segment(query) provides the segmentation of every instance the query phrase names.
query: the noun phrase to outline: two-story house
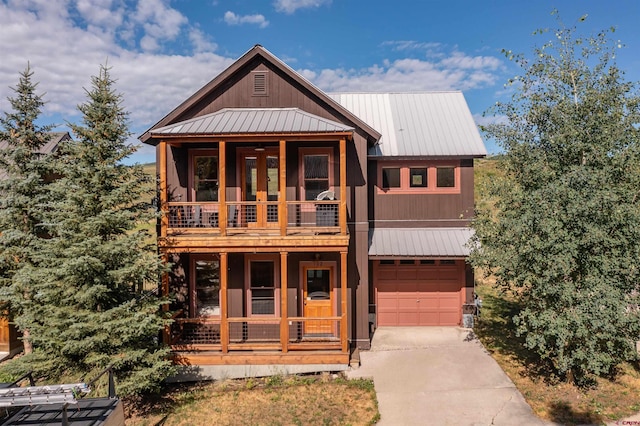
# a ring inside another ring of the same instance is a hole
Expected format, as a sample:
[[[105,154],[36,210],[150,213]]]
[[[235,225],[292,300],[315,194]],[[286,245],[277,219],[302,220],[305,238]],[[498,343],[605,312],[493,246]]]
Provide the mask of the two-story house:
[[[225,366],[227,378],[234,366],[246,369],[236,375],[258,374],[258,369],[278,367],[278,372],[345,369],[352,348],[368,349],[373,326],[420,325],[460,325],[463,305],[472,301],[473,275],[466,263],[469,220],[473,213],[473,158],[485,156],[486,151],[461,93],[362,94],[326,94],[258,44],[176,108],[141,136],[142,142],[156,146],[160,204],[163,214],[159,227],[159,250],[173,268],[162,280],[162,292],[173,295],[174,325],[164,334],[179,363],[197,366]]]

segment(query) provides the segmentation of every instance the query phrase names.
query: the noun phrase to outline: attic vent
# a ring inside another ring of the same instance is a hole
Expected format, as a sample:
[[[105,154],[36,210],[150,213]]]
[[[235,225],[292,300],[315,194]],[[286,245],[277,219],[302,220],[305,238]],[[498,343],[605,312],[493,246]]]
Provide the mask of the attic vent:
[[[253,72],[253,96],[268,96],[267,72],[265,71]]]

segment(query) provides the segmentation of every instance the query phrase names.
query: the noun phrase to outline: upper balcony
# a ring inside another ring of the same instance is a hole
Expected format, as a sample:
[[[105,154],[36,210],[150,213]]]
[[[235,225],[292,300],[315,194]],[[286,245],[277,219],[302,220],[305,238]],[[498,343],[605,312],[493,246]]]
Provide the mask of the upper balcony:
[[[337,250],[344,249],[348,244],[347,217],[346,136],[330,139],[323,135],[324,140],[267,140],[254,143],[240,139],[201,141],[189,143],[164,140],[159,143],[160,207],[163,213],[160,225],[160,247],[188,251],[195,247],[218,248],[274,247],[287,248],[333,247]]]

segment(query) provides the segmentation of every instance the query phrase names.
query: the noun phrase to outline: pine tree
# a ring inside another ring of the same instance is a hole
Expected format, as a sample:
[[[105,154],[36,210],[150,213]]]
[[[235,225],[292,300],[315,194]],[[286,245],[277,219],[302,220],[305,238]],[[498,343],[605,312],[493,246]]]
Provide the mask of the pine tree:
[[[0,132],[0,201],[0,299],[3,303],[2,310],[4,314],[10,313],[18,327],[24,334],[24,346],[26,354],[31,352],[30,326],[33,321],[33,308],[38,306],[38,302],[34,299],[34,258],[41,249],[44,230],[42,226],[42,205],[47,203],[49,195],[46,182],[51,172],[51,163],[47,157],[38,152],[46,144],[51,136],[48,132],[53,126],[41,126],[37,124],[44,103],[42,95],[36,93],[37,84],[32,81],[33,73],[28,65],[20,75],[19,84],[13,89],[17,96],[8,99],[13,111],[4,114],[0,121],[2,128]]]
[[[55,200],[44,209],[48,234],[47,247],[37,259],[39,282],[36,292],[40,306],[38,310],[41,320],[32,327],[34,354],[20,361],[41,376],[46,376],[51,380],[69,374],[92,375],[111,364],[116,375],[119,394],[134,394],[155,390],[172,369],[167,350],[159,340],[159,333],[168,324],[160,309],[163,302],[155,293],[140,291],[146,283],[156,283],[163,267],[146,230],[140,230],[137,226],[152,219],[155,214],[143,200],[152,198],[147,192],[150,178],[139,165],[127,166],[121,162],[136,150],[128,142],[128,116],[122,107],[122,96],[115,92],[109,70],[103,66],[87,92],[88,100],[78,107],[83,116],[82,124],[70,125],[76,138],[60,146],[57,165],[60,178],[50,184]]]
[[[634,343],[640,339],[640,316],[638,312],[640,288],[640,98],[636,86],[626,80],[614,61],[619,42],[612,40],[607,30],[590,37],[576,37],[576,28],[560,28],[554,32],[553,40],[535,49],[531,57],[513,56],[524,72],[513,81],[516,89],[511,102],[498,104],[494,112],[505,117],[506,121],[487,127],[487,133],[501,144],[505,151],[502,166],[507,178],[493,183],[491,194],[497,211],[481,211],[474,225],[478,246],[472,256],[474,264],[494,273],[500,285],[513,291],[523,307],[514,319],[527,347],[556,373],[586,385],[596,376],[611,374],[622,361],[638,358]]]

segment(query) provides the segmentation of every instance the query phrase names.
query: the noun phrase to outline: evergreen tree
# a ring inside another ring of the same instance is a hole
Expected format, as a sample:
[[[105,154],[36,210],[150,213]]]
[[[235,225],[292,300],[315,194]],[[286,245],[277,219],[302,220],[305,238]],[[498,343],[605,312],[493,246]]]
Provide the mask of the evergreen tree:
[[[21,73],[18,85],[13,89],[16,96],[8,99],[13,111],[4,114],[0,121],[2,128],[0,132],[0,291],[1,310],[3,314],[10,313],[19,329],[23,331],[25,352],[31,353],[30,325],[34,320],[32,309],[38,306],[38,302],[34,300],[34,277],[31,272],[34,266],[34,256],[41,250],[43,231],[41,224],[42,216],[42,205],[46,203],[49,195],[46,185],[46,181],[51,172],[51,161],[39,152],[52,135],[48,133],[52,126],[41,126],[37,124],[44,102],[42,96],[36,93],[37,84],[32,81],[33,73],[28,65],[25,71]]]
[[[126,141],[129,136],[127,114],[122,107],[122,97],[113,90],[114,82],[103,65],[98,76],[92,78],[92,88],[87,92],[88,100],[78,107],[83,115],[82,124],[71,126],[76,138],[60,146],[57,166],[60,177],[50,184],[54,201],[45,207],[46,225],[50,238],[37,260],[39,266],[36,296],[40,304],[38,310],[41,320],[32,326],[34,353],[19,362],[51,380],[70,374],[92,375],[109,365],[114,366],[120,394],[133,394],[156,390],[159,384],[172,370],[167,348],[159,341],[159,333],[168,324],[161,311],[162,300],[154,293],[140,291],[146,283],[156,283],[163,267],[146,230],[137,226],[152,219],[156,215],[144,198],[149,198],[150,178],[139,165],[127,166],[121,162],[136,149]]]
[[[581,384],[590,383],[595,376],[611,374],[620,362],[637,357],[635,342],[640,339],[639,295],[640,277],[640,98],[634,84],[627,82],[614,60],[619,41],[611,40],[609,30],[587,38],[576,36],[576,27],[555,30],[553,40],[535,49],[531,58],[505,53],[522,67],[523,74],[513,80],[515,92],[510,102],[497,104],[494,112],[506,117],[506,122],[489,126],[486,133],[501,144],[505,152],[503,162],[506,178],[495,183],[490,194],[496,202],[496,211],[480,211],[475,224],[477,248],[472,255],[473,264],[495,274],[499,284],[508,289],[521,301],[522,309],[514,319],[526,345],[556,372]]]

